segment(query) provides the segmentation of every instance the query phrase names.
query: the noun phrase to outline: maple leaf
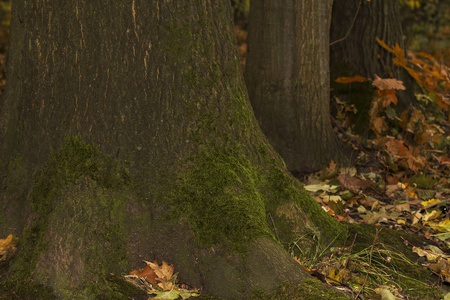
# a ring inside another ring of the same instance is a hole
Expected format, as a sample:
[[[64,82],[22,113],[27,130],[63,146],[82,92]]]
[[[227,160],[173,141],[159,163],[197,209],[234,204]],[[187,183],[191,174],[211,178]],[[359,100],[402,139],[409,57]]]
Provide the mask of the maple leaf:
[[[174,269],[173,265],[169,265],[164,261],[163,261],[161,266],[159,266],[156,260],[152,263],[153,262],[144,261],[148,266],[152,268],[158,278],[156,279],[159,281],[158,286],[160,286],[163,290],[167,291],[172,289],[174,285],[173,283],[169,281],[172,278]]]
[[[397,104],[398,100],[397,101],[396,91],[394,90],[381,90],[380,93],[380,97],[382,97],[384,101],[383,104],[384,108],[388,107],[392,102],[395,106]]]
[[[334,159],[333,161],[332,159],[329,165],[329,167],[327,167],[327,171],[330,172],[334,171],[336,169],[337,165],[337,164],[334,163]]]
[[[128,274],[131,275],[136,275],[136,276],[144,278],[148,283],[153,284],[158,278],[158,277],[151,267],[150,268],[147,264],[141,271],[134,270]]]
[[[374,77],[375,77],[372,84],[374,86],[380,90],[406,90],[405,85],[404,87],[403,82],[396,79],[385,79],[378,77],[375,73]]]
[[[172,277],[173,273],[173,265],[169,265],[164,261],[163,261],[161,266],[158,265],[157,260],[156,260],[152,263],[153,262],[143,261],[148,264],[147,265],[151,267],[158,277],[159,280],[168,280]]]

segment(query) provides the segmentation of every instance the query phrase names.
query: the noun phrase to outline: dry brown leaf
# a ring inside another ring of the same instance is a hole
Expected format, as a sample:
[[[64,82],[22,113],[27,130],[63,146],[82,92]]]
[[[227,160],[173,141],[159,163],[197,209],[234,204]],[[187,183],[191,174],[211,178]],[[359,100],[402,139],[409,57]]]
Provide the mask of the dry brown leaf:
[[[400,140],[392,139],[387,142],[386,143],[387,150],[392,154],[397,156],[406,157],[411,156],[411,153],[408,148],[404,145],[404,141]]]
[[[395,192],[399,190],[400,189],[398,185],[399,184],[390,184],[392,185],[388,185],[386,186],[386,190],[385,192],[387,196],[393,196]]]
[[[403,82],[396,79],[386,79],[380,78],[376,74],[373,83],[371,84],[380,90],[406,90],[405,85],[404,87]]]
[[[450,283],[450,266],[449,261],[445,259],[441,259],[438,263],[431,264],[428,266],[431,271],[442,278],[445,281],[449,283]]]
[[[410,209],[410,204],[408,203],[405,203],[401,204],[395,205],[395,210],[399,211],[397,212],[402,212],[406,211],[408,212],[412,211]]]
[[[158,278],[158,277],[151,267],[147,265],[140,271],[134,270],[128,275],[136,275],[136,276],[144,278],[147,282],[151,284],[155,282]]]
[[[163,261],[161,266],[159,266],[156,260],[152,263],[152,262],[145,261],[146,264],[151,267],[158,277],[158,280],[162,281],[166,281],[170,279],[172,277],[173,273],[174,270],[173,265],[169,265],[164,261]]]
[[[450,158],[443,156],[439,156],[441,157],[437,157],[437,159],[441,165],[450,165]]]
[[[327,171],[330,172],[334,171],[336,169],[337,165],[337,163],[336,165],[332,159],[329,165],[329,167],[327,167]]]
[[[410,169],[416,173],[420,170],[424,168],[426,164],[426,159],[421,156],[409,156],[407,159],[407,164]]]
[[[364,181],[360,179],[355,177],[343,176],[339,176],[336,178],[340,181],[341,190],[348,190],[354,194],[358,194],[360,190],[363,190],[371,187],[371,183],[367,181]]]
[[[387,130],[388,128],[384,120],[385,120],[385,117],[377,117],[371,122],[372,127],[376,132],[376,133],[380,134]]]

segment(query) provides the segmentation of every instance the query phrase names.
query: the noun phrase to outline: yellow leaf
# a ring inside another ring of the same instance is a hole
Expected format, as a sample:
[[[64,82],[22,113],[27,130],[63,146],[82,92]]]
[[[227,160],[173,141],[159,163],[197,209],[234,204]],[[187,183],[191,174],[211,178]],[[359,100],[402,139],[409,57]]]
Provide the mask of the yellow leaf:
[[[437,229],[438,230],[442,232],[450,232],[450,219],[448,218],[446,218],[446,219],[440,222],[439,223]]]
[[[380,295],[382,300],[396,300],[396,298],[389,289],[383,288],[376,288],[375,291],[378,295]]]
[[[423,217],[423,221],[429,221],[435,219],[439,217],[441,213],[440,211],[431,211],[430,213],[426,213]]]
[[[432,198],[434,199],[429,199],[431,200],[421,202],[421,205],[425,207],[433,204],[438,203],[441,201],[438,199]]]
[[[415,246],[413,246],[412,251],[422,257],[424,256],[426,257],[428,261],[432,261],[437,260],[440,256],[440,255],[428,250],[425,250]]]
[[[0,239],[0,255],[4,255],[9,249],[15,247],[18,243],[19,239],[13,235],[11,234],[9,234],[7,238],[3,239]]]

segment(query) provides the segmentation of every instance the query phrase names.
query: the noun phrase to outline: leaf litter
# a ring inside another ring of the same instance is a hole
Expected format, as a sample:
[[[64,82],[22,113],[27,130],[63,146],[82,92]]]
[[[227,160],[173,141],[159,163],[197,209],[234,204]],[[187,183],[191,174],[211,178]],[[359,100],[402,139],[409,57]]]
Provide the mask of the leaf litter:
[[[129,282],[148,293],[148,294],[153,296],[149,299],[187,299],[191,297],[196,297],[200,295],[198,290],[189,288],[186,284],[176,284],[178,273],[174,274],[174,266],[169,264],[163,260],[161,265],[159,265],[156,260],[154,262],[144,261],[147,265],[140,270],[134,270],[128,275],[124,275],[125,280]]]
[[[353,126],[345,114],[357,114],[356,110],[340,99],[334,98],[338,107],[335,128],[340,138],[358,154],[353,168],[339,166],[333,161],[321,171],[301,178],[307,192],[318,201],[324,210],[337,220],[352,223],[377,225],[407,232],[424,237],[430,241],[428,246],[418,247],[405,240],[405,244],[422,259],[422,265],[418,265],[399,253],[374,240],[372,246],[357,253],[352,253],[352,247],[331,249],[328,256],[309,258],[305,256],[295,258],[310,274],[331,285],[339,286],[353,293],[355,299],[409,299],[407,294],[390,276],[396,270],[391,266],[394,260],[420,268],[425,267],[438,276],[443,283],[450,283],[450,186],[449,182],[450,168],[449,150],[450,146],[450,124],[449,105],[450,85],[449,68],[440,64],[432,55],[408,53],[410,59],[406,59],[404,51],[398,45],[390,47],[378,39],[381,46],[395,55],[394,63],[406,69],[424,89],[424,94],[416,94],[417,105],[398,115],[395,109],[397,102],[397,91],[406,89],[402,82],[394,78],[381,78],[375,75],[373,80],[359,76],[339,78],[335,81],[342,84],[371,81],[375,89],[369,112],[370,136],[363,138],[353,133]],[[450,298],[448,293],[445,298]]]

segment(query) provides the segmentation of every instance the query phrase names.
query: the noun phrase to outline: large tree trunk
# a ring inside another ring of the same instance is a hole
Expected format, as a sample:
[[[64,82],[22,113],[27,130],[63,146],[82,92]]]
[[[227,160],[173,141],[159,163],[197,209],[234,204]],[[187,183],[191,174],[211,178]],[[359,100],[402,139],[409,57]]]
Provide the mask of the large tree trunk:
[[[374,0],[370,1],[360,0],[334,0],[330,34],[331,44],[330,48],[331,74],[331,80],[344,76],[362,75],[373,80],[375,74],[382,78],[395,78],[404,82],[407,91],[398,91],[399,101],[398,107],[402,110],[408,107],[411,102],[415,101],[414,92],[417,88],[411,76],[401,67],[394,65],[393,60],[393,55],[376,42],[377,37],[391,47],[397,44],[404,49],[398,0]],[[370,106],[370,99],[365,99],[368,107]]]
[[[59,299],[93,299],[100,295],[108,299],[124,296],[114,283],[104,278],[109,273],[120,274],[132,270],[144,259],[172,262],[180,279],[215,295],[226,297],[241,297],[256,289],[271,289],[284,279],[297,283],[308,276],[275,240],[287,244],[294,236],[305,233],[306,226],[320,226],[324,243],[337,236],[341,229],[313,200],[302,192],[299,185],[286,171],[280,158],[267,143],[252,113],[240,69],[229,3],[221,0],[189,1],[27,1],[16,0],[13,5],[10,52],[5,97],[1,102],[0,159],[0,235],[13,233],[21,237],[20,249],[10,266],[19,284],[25,277],[51,288]]]
[[[329,112],[329,29],[332,1],[263,0],[252,2],[250,10],[249,45],[245,76],[253,109],[263,131],[268,137],[270,142],[283,158],[289,170],[294,173],[311,172],[329,164],[331,160],[344,161],[341,147],[332,129]]]

